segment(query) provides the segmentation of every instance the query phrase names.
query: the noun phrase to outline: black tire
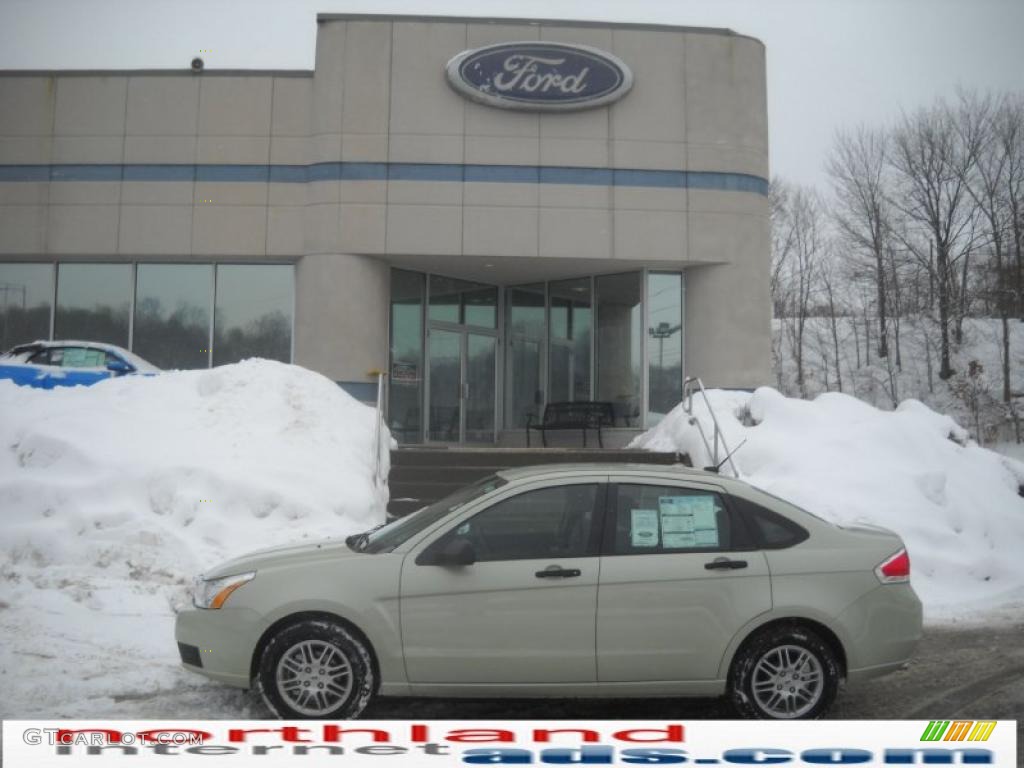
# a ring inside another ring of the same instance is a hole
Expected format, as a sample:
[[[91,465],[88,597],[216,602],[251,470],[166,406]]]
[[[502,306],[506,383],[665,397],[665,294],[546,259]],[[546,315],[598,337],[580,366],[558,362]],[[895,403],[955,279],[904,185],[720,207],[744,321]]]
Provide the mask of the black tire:
[[[357,717],[366,707],[376,691],[376,681],[371,654],[365,642],[355,633],[338,623],[325,619],[307,619],[285,627],[270,638],[260,655],[256,678],[256,686],[264,701],[276,717],[287,719],[349,719]],[[316,660],[318,656],[324,660],[320,667]]]
[[[841,672],[839,661],[834,650],[813,631],[797,624],[779,625],[760,631],[744,644],[734,658],[729,675],[727,696],[738,716],[754,719],[812,719],[825,716],[837,696]],[[780,662],[778,676],[772,676],[770,668]],[[814,661],[810,661],[799,652],[806,652]],[[814,681],[819,678],[821,684],[814,687]],[[788,667],[784,659],[791,659]],[[755,681],[759,689],[755,695]]]

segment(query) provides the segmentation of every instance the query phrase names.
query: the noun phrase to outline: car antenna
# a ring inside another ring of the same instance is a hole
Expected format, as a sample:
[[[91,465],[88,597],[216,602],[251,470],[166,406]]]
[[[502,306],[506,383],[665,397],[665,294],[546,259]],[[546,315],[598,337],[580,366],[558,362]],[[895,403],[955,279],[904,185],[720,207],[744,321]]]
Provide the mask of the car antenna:
[[[713,466],[708,466],[704,468],[704,471],[718,473],[720,469],[747,441],[746,437],[718,464]]]

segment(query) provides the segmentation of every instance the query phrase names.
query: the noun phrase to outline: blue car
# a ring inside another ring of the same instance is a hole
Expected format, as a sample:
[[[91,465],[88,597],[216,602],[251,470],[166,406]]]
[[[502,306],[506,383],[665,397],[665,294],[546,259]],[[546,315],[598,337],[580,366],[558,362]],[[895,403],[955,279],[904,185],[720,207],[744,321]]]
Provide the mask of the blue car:
[[[105,379],[129,374],[154,375],[161,370],[125,349],[109,344],[80,341],[36,341],[17,346],[0,357],[0,379],[13,380],[16,384],[45,389],[52,389],[59,386],[90,385]]]

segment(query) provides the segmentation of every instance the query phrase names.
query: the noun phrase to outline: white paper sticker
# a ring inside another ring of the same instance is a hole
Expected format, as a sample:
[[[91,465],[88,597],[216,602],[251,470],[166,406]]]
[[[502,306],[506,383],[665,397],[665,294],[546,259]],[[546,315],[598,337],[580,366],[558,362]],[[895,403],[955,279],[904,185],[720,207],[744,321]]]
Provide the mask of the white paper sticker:
[[[658,510],[650,509],[631,509],[631,543],[633,547],[655,547],[659,544]]]
[[[696,533],[665,533],[663,539],[663,544],[665,548],[694,548],[698,546]]]
[[[718,546],[717,513],[714,496],[702,494],[698,495],[664,496],[659,498],[660,523],[664,548],[690,548]]]
[[[716,547],[719,543],[717,530],[697,530],[694,535],[695,537],[695,546],[702,547]]]

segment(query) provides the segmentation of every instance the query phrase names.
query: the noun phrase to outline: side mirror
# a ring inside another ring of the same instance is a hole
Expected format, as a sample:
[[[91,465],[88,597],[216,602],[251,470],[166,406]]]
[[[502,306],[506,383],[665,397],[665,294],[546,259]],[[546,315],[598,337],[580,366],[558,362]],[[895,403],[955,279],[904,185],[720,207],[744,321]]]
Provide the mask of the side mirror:
[[[445,543],[439,550],[429,550],[418,558],[417,563],[422,565],[465,566],[475,563],[477,559],[475,550],[472,544],[468,539],[461,537],[455,537]]]
[[[133,372],[135,369],[127,363],[121,360],[111,360],[106,363],[106,369],[117,375],[122,375]]]

